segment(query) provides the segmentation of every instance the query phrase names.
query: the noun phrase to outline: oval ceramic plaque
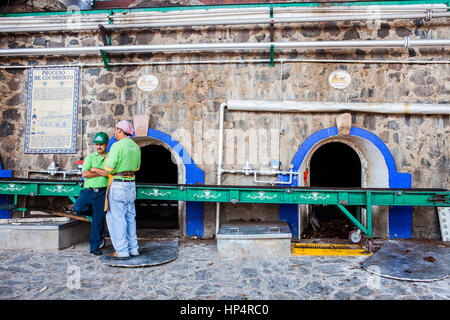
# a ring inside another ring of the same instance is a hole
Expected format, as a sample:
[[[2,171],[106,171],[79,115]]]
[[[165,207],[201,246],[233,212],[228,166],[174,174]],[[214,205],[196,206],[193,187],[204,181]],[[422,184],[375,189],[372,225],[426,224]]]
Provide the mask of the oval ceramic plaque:
[[[138,88],[143,91],[149,92],[153,91],[157,88],[159,84],[159,80],[158,79],[155,75],[149,74],[145,74],[138,79],[137,84]]]
[[[343,89],[349,86],[349,85],[351,81],[351,77],[349,73],[345,71],[341,70],[338,70],[331,73],[328,79],[330,85],[335,88],[339,89]]]

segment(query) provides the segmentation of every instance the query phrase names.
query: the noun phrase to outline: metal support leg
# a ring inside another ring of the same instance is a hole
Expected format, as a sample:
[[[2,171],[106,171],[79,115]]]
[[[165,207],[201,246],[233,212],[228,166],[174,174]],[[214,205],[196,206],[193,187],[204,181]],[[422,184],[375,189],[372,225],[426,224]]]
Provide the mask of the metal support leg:
[[[368,231],[350,212],[341,204],[338,204],[337,206],[344,214],[356,227],[360,229],[368,236],[369,236]]]
[[[369,191],[367,192],[366,193],[366,205],[367,203],[366,209],[367,213],[366,218],[366,224],[368,232],[366,235],[369,237],[371,237],[373,236],[372,231],[372,219],[371,196],[371,192]]]

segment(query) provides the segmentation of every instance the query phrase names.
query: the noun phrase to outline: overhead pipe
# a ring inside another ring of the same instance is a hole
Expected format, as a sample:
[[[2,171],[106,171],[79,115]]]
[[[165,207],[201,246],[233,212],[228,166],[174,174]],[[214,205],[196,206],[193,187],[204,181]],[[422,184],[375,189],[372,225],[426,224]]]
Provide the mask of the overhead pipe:
[[[138,45],[116,46],[99,46],[77,47],[37,48],[28,48],[0,49],[0,56],[23,56],[38,55],[42,56],[55,55],[98,55],[101,50],[110,54],[164,52],[180,52],[197,51],[206,52],[236,50],[269,50],[272,46],[276,49],[331,49],[354,48],[413,48],[436,47],[446,47],[450,46],[450,39],[428,40],[424,39],[412,40],[406,37],[402,40],[359,40],[337,41],[307,41],[285,42],[263,42],[221,43],[174,44],[158,45]]]
[[[450,60],[366,60],[344,59],[291,59],[282,58],[272,60],[277,63],[333,63],[374,64],[450,64]],[[222,59],[218,60],[172,61],[152,61],[114,62],[109,63],[110,66],[137,66],[160,65],[184,65],[207,64],[216,64],[263,63],[269,63],[271,59],[241,59],[225,60]],[[88,63],[76,62],[78,63],[60,64],[44,64],[22,65],[0,65],[0,69],[23,69],[49,67],[76,67],[95,68],[104,66],[104,62],[92,63]]]
[[[227,107],[229,110],[250,111],[275,112],[342,112],[349,111],[358,112],[398,114],[450,114],[450,104],[435,104],[401,103],[349,103],[333,102],[311,101],[271,101],[249,100],[228,100]]]
[[[374,12],[370,12],[371,6],[365,8],[365,12],[352,14],[351,11],[362,11],[362,9],[352,10],[346,10],[344,15],[333,15],[333,11],[328,7],[324,14],[319,11],[310,13],[298,12],[291,13],[280,11],[275,11],[275,17],[252,17],[269,13],[267,7],[262,10],[236,14],[235,9],[227,12],[216,12],[206,11],[201,14],[158,15],[153,13],[137,15],[124,15],[120,16],[112,15],[98,15],[94,16],[74,15],[67,17],[52,17],[48,19],[39,18],[27,20],[31,23],[50,23],[45,25],[11,26],[2,27],[2,22],[15,23],[13,18],[0,18],[0,33],[31,32],[56,31],[71,31],[94,30],[98,29],[98,22],[103,23],[106,29],[154,28],[165,27],[187,27],[217,25],[267,24],[271,22],[280,23],[324,22],[333,21],[370,20],[376,18],[381,20],[392,19],[416,19],[423,18],[428,20],[435,18],[450,17],[450,12],[446,12],[447,7],[424,7],[418,12],[404,7],[401,13],[384,13],[388,12],[397,12],[393,9],[383,10],[378,7],[373,7]],[[151,19],[152,22],[138,23],[143,19]],[[84,25],[81,21],[87,21]],[[94,25],[93,20],[97,22]]]

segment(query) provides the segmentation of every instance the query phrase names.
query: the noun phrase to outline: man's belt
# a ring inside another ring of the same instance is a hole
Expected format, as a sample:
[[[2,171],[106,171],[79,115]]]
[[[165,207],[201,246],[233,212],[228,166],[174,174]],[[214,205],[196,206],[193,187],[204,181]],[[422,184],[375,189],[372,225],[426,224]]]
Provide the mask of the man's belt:
[[[114,173],[113,176],[122,176],[128,178],[133,178],[134,176],[134,171],[124,171],[122,172]]]
[[[96,192],[103,191],[107,189],[106,187],[103,187],[99,188],[85,188],[85,190],[87,190]]]
[[[104,210],[106,213],[109,207],[108,198],[109,189],[113,181],[115,176],[120,176],[128,178],[133,178],[134,176],[134,171],[122,171],[124,172],[120,172],[112,174],[108,174],[108,182],[106,191],[105,200]],[[118,181],[120,180],[115,180]]]

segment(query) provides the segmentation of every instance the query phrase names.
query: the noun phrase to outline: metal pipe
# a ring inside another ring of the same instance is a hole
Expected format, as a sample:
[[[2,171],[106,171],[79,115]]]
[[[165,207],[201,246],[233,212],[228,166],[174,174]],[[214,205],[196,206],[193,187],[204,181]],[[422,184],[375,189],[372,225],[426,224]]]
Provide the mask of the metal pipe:
[[[262,11],[253,12],[249,12],[244,15],[238,15],[233,11],[226,13],[209,13],[212,11],[207,11],[199,16],[198,14],[192,15],[172,15],[166,16],[162,15],[134,16],[115,17],[115,15],[90,17],[91,16],[74,15],[66,18],[46,19],[35,19],[27,20],[32,23],[43,22],[52,24],[42,25],[31,25],[19,27],[15,26],[0,27],[0,33],[34,32],[51,31],[65,31],[98,30],[98,22],[105,24],[105,28],[110,29],[152,28],[169,27],[187,27],[217,25],[269,24],[272,20],[276,23],[294,23],[340,21],[365,20],[377,19],[381,20],[392,19],[417,19],[422,18],[426,19],[448,17],[450,16],[450,12],[440,11],[436,12],[436,9],[428,7],[417,13],[385,13],[374,7],[375,13],[366,13],[371,8],[367,8],[365,13],[359,14],[335,15],[322,15],[318,12],[310,16],[305,16],[304,13],[297,13],[298,16],[276,17],[265,17],[249,18],[248,15],[260,15],[266,13]],[[116,23],[114,22],[123,20],[128,21],[139,20],[142,18],[150,19],[154,22],[136,23]],[[7,23],[14,23],[15,20],[6,20],[0,19],[0,24],[4,21]],[[108,18],[112,20],[112,24],[107,24]],[[83,24],[82,20],[87,20],[87,24]],[[445,8],[438,8],[438,10],[445,10]],[[154,21],[165,19],[167,21]],[[349,9],[344,12],[351,12]],[[170,19],[177,19],[171,22]],[[268,11],[266,7],[264,11]]]
[[[288,185],[292,184],[292,176],[295,175],[300,175],[300,173],[298,172],[293,172],[291,167],[290,172],[282,171],[276,171],[278,170],[270,171],[259,171],[257,170],[253,171],[254,177],[254,182],[257,183],[262,183],[274,185],[276,184],[281,185]],[[287,181],[265,181],[257,180],[257,174],[264,175],[274,175],[276,174],[289,175],[289,180]]]
[[[268,50],[272,46],[279,50],[290,49],[317,49],[321,48],[330,49],[355,48],[401,48],[446,47],[450,46],[450,39],[426,40],[410,40],[407,36],[402,40],[359,40],[337,41],[307,41],[285,42],[269,42],[217,43],[178,44],[158,45],[139,45],[117,46],[100,46],[78,47],[36,48],[0,49],[0,56],[22,56],[39,55],[43,56],[54,55],[98,55],[101,49],[109,54],[132,53],[159,52],[184,52],[197,51],[206,52],[236,50]]]
[[[226,103],[222,103],[219,108],[220,117],[219,120],[219,148],[218,152],[217,181],[217,185],[221,185],[221,179],[223,160],[223,129],[224,115],[224,111],[227,106],[227,104]],[[216,202],[216,236],[218,232],[220,227],[220,202]]]
[[[343,63],[366,64],[450,64],[450,60],[364,60],[342,59],[287,59],[283,58],[281,59],[274,59],[274,62],[282,63]],[[203,64],[227,64],[250,63],[269,63],[271,59],[244,59],[240,60],[207,60],[185,61],[142,61],[109,63],[110,66],[124,66],[167,65],[180,65]],[[0,69],[22,69],[48,67],[71,67],[78,66],[87,68],[91,67],[95,68],[104,66],[104,64],[99,62],[100,63],[87,63],[57,64],[35,65],[0,65]]]
[[[227,106],[229,110],[252,111],[275,112],[337,112],[352,111],[378,113],[401,114],[450,114],[450,104],[428,104],[406,103],[349,103],[333,102],[311,101],[269,101],[247,100],[227,100]]]
[[[257,172],[254,172],[254,182],[257,183],[271,184],[272,186],[276,184],[284,185],[288,185],[292,184],[292,174],[289,174],[289,181],[269,181],[257,180]]]

